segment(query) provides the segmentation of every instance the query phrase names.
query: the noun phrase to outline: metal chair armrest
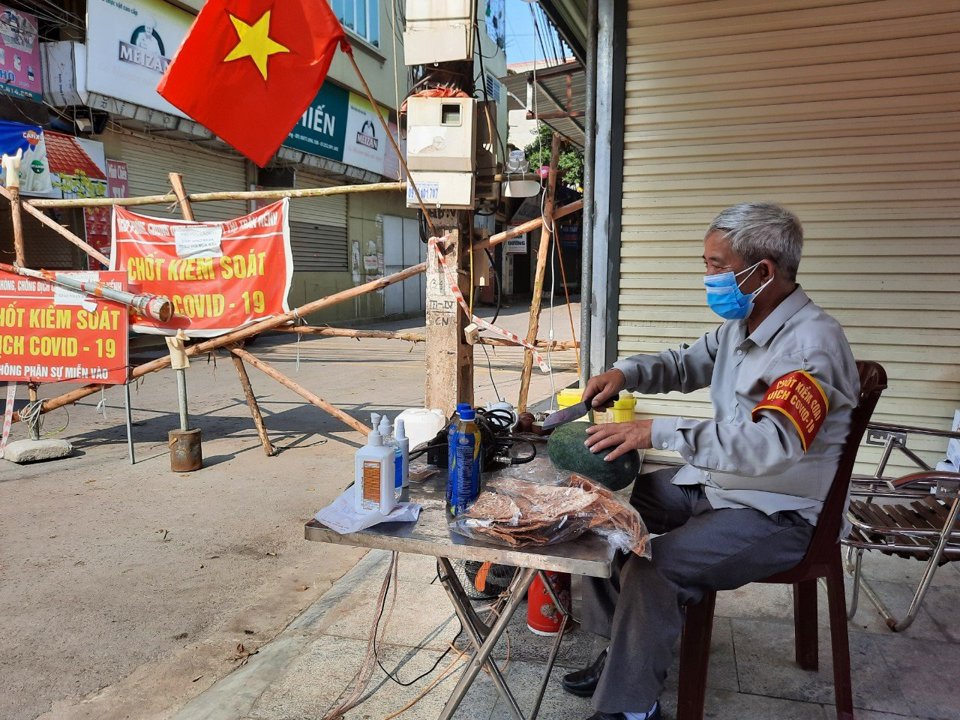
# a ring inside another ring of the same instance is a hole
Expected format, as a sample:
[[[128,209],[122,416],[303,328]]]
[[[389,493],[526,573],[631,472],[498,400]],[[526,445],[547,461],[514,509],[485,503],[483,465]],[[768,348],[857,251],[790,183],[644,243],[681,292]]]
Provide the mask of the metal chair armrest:
[[[897,490],[908,489],[919,486],[926,486],[931,488],[931,493],[936,487],[945,488],[955,494],[960,488],[960,473],[944,471],[924,471],[903,476],[891,481],[892,487]]]
[[[931,436],[960,439],[960,432],[955,431],[896,424],[879,422],[870,422],[867,426],[868,430],[876,430],[884,432],[931,435]]]

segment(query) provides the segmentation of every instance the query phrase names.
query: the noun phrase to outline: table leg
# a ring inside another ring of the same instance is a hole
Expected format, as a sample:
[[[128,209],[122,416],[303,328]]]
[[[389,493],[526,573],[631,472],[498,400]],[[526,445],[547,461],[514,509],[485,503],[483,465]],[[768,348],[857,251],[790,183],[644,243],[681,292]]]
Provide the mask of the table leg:
[[[455,574],[447,558],[438,558],[447,579],[441,578],[445,588],[476,649],[475,653],[447,702],[438,720],[448,720],[457,709],[483,666],[489,664],[493,679],[500,693],[508,702],[512,715],[519,720],[523,720],[523,716],[505,681],[496,665],[490,658],[493,649],[505,630],[517,608],[526,596],[527,591],[537,571],[533,569],[524,568],[517,573],[508,592],[508,599],[501,614],[497,619],[486,638],[480,641],[481,636],[477,628],[473,626],[464,605],[465,593],[462,598],[456,592],[452,583],[457,582]]]
[[[571,610],[564,606],[546,575],[543,571],[537,571],[547,593],[563,617],[560,628],[554,639],[548,659],[545,672],[529,720],[534,720],[537,716],[551,675],[564,633],[571,616]]]

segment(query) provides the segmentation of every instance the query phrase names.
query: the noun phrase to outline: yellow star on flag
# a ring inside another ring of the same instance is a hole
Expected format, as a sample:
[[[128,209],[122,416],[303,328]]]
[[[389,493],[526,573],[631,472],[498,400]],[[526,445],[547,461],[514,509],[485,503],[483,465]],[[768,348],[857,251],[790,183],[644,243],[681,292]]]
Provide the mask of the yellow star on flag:
[[[229,13],[230,20],[233,24],[239,39],[238,43],[222,61],[229,62],[249,56],[254,63],[265,81],[268,77],[267,67],[269,55],[290,52],[288,48],[276,42],[269,35],[271,11],[267,10],[254,25],[250,25]]]

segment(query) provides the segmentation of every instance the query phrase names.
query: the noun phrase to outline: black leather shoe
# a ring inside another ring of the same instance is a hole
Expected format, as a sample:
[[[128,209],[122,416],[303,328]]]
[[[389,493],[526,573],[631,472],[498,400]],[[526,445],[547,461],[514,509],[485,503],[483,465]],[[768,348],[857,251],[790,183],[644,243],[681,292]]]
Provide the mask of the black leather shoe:
[[[603,670],[608,650],[604,649],[590,666],[567,674],[562,679],[562,687],[566,692],[582,697],[591,697],[596,688]],[[617,715],[606,716],[601,713],[593,717],[599,720],[605,717],[615,718]]]
[[[622,713],[608,713],[598,712],[591,716],[588,720],[625,720],[625,715]],[[653,714],[649,716],[649,720],[662,720],[659,704],[658,704]]]

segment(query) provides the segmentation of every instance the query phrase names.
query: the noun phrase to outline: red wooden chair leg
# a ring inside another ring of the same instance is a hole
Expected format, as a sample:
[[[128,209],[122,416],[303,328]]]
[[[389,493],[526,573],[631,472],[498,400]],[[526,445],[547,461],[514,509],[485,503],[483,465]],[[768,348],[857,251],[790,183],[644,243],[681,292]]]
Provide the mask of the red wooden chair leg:
[[[827,584],[835,690],[835,701],[838,720],[853,720],[853,705],[849,648],[844,581],[842,563],[838,552],[827,577]]]
[[[677,720],[702,720],[704,715],[704,706],[716,595],[715,591],[704,594],[700,603],[686,606],[686,615],[681,643],[677,715]]]
[[[817,584],[815,579],[794,583],[794,614],[795,636],[795,653],[796,661],[801,668],[814,671],[818,670],[817,599]]]

